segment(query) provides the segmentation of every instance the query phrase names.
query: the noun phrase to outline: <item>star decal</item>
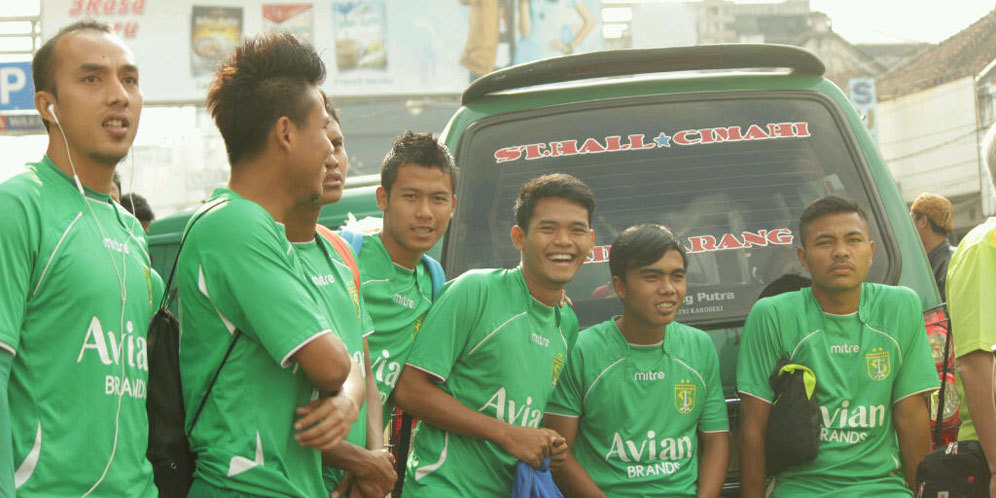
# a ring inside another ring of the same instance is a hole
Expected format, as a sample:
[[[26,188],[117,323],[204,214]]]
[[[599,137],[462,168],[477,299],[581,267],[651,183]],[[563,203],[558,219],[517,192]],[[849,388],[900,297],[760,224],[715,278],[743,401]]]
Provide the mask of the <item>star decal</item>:
[[[671,137],[667,135],[662,131],[654,140],[657,144],[657,148],[664,147],[670,147],[670,141]]]

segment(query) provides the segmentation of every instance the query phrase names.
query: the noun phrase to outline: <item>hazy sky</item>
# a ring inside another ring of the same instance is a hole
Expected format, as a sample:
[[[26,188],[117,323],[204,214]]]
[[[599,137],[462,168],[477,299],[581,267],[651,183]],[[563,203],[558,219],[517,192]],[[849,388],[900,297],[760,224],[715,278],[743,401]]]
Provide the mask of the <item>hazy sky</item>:
[[[853,43],[894,43],[908,41],[917,41],[937,43],[957,33],[991,11],[996,5],[995,0],[955,0],[939,1],[917,0],[810,0],[811,10],[826,12],[830,16],[834,30]]]

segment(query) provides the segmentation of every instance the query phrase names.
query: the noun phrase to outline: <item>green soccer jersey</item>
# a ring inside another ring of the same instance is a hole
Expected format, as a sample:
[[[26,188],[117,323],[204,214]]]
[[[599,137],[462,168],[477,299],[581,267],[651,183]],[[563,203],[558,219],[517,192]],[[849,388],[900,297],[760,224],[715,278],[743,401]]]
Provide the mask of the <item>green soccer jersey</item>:
[[[365,235],[363,245],[356,261],[361,271],[361,291],[364,303],[372,320],[375,333],[368,337],[371,359],[371,370],[379,388],[385,424],[389,423],[389,417],[394,406],[387,401],[395,386],[415,336],[418,332],[424,316],[432,304],[432,281],[425,265],[420,263],[413,269],[406,268],[393,262],[378,234]]]
[[[696,496],[698,475],[698,433],[727,432],[729,427],[715,347],[709,336],[703,331],[675,322],[668,325],[662,343],[650,346],[629,344],[618,328],[616,318],[594,326],[582,332],[547,407],[546,413],[579,419],[573,454],[580,464],[607,496]]]
[[[938,379],[928,344],[918,296],[908,288],[866,283],[862,285],[859,308],[855,314],[843,316],[823,313],[810,288],[763,299],[755,304],[744,326],[738,364],[737,380],[740,393],[771,403],[773,395],[768,378],[781,358],[811,367],[817,380],[815,396],[820,412],[819,454],[813,462],[791,467],[774,477],[774,496],[826,496],[836,493],[848,496],[910,496],[910,491],[905,487],[896,432],[893,422],[893,404],[907,397],[925,393],[938,388]]]
[[[992,345],[996,343],[996,288],[996,218],[989,218],[986,222],[976,227],[963,238],[949,264],[946,288],[951,325],[953,332],[953,348],[958,357],[977,351],[989,352]],[[965,399],[964,387],[957,369],[955,369],[957,393],[961,402],[960,415],[962,423],[958,433],[958,440],[978,440],[978,436]]]
[[[312,497],[325,496],[320,453],[294,441],[295,409],[317,398],[318,393],[299,366],[292,362],[293,355],[313,339],[331,332],[331,325],[310,294],[300,259],[287,240],[284,229],[262,207],[227,189],[217,189],[208,204],[190,219],[188,235],[180,256],[177,272],[181,322],[180,363],[188,428],[210,382],[237,332],[241,332],[228,360],[223,366],[190,437],[191,449],[198,454],[195,477],[219,488],[250,495]]]
[[[520,269],[471,270],[446,285],[429,313],[407,359],[408,367],[423,370],[438,378],[442,389],[469,408],[511,424],[526,427],[539,427],[548,400],[577,337],[578,323],[573,311],[565,305],[555,308],[545,306],[530,295]],[[494,443],[451,433],[421,422],[414,436],[413,451],[408,461],[404,489],[405,498],[430,497],[509,496],[514,475],[515,459]]]
[[[106,195],[86,189],[86,201],[71,179],[46,158],[28,165],[26,172],[0,184],[0,347],[14,354],[8,390],[17,494],[24,497],[51,496],[156,496],[151,465],[146,459],[148,424],[145,407],[148,375],[147,326],[162,291],[153,284],[145,235],[136,219]]]
[[[360,299],[352,271],[335,250],[320,234],[312,241],[304,243],[295,243],[294,247],[300,256],[309,292],[327,318],[333,330],[341,339],[354,359],[363,371],[364,362],[362,337],[372,331],[372,326]],[[353,426],[346,440],[355,445],[365,449],[366,441],[366,404],[360,408],[358,420]],[[339,484],[344,473],[341,469],[324,467],[323,472],[327,489],[331,491]]]

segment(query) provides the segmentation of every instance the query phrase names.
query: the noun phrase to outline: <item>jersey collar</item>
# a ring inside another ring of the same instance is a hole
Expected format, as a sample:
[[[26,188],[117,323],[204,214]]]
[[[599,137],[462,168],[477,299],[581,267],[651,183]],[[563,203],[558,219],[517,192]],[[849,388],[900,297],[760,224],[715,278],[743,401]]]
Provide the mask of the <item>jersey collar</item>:
[[[77,189],[74,179],[59,168],[46,154],[39,163],[43,166],[40,169],[63,179],[73,191]],[[109,194],[105,194],[94,190],[84,185],[83,186],[86,196],[109,204],[113,204],[113,200]]]

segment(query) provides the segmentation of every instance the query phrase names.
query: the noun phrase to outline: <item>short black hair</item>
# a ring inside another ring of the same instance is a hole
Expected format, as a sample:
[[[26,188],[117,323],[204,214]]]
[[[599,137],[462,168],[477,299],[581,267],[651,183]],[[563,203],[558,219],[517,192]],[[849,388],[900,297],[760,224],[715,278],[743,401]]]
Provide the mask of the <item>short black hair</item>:
[[[630,227],[623,231],[612,244],[609,255],[609,266],[611,275],[616,276],[625,281],[626,272],[631,268],[640,267],[652,264],[659,260],[669,251],[674,250],[678,251],[682,258],[683,267],[687,269],[687,255],[677,236],[668,227],[657,224],[641,224]]]
[[[150,222],[156,219],[147,200],[142,196],[136,193],[129,193],[121,195],[121,204],[124,208],[135,216],[140,222]]]
[[[53,36],[47,40],[43,44],[35,53],[32,60],[32,73],[34,92],[47,91],[57,96],[57,89],[55,81],[55,68],[56,60],[55,47],[59,40],[68,35],[76,32],[85,31],[113,34],[113,30],[109,24],[90,19],[75,22],[63,27]],[[50,124],[46,119],[43,123],[48,130]]]
[[[814,220],[827,215],[846,213],[857,213],[862,220],[867,224],[867,217],[863,209],[854,201],[846,198],[830,195],[814,200],[805,210],[800,217],[799,224],[799,229],[800,245],[804,247],[808,228]]]
[[[758,299],[777,295],[788,292],[796,291],[802,288],[812,286],[812,279],[799,275],[790,273],[786,273],[772,281],[763,289],[758,297]]]
[[[429,133],[413,133],[410,129],[406,131],[394,139],[392,148],[384,158],[380,172],[381,178],[381,186],[389,193],[398,176],[401,166],[405,164],[412,164],[424,167],[438,169],[449,176],[451,181],[451,188],[455,191],[457,169],[448,148]]]
[[[322,94],[325,100],[325,106],[327,112],[334,121],[341,126],[340,115],[339,109],[334,106],[334,103],[331,97],[326,95],[323,90]]]
[[[217,70],[207,96],[207,105],[224,140],[230,164],[233,166],[248,156],[258,153],[266,144],[266,136],[279,118],[286,116],[298,126],[304,126],[308,113],[307,91],[325,81],[326,69],[324,63],[311,45],[299,41],[287,32],[247,38]]]
[[[528,229],[528,225],[535,211],[535,207],[539,200],[546,198],[562,198],[577,203],[586,209],[588,214],[588,224],[592,224],[595,207],[595,200],[592,191],[585,183],[573,176],[562,173],[555,173],[540,176],[529,181],[522,187],[514,204],[514,214],[516,223],[525,233]]]

